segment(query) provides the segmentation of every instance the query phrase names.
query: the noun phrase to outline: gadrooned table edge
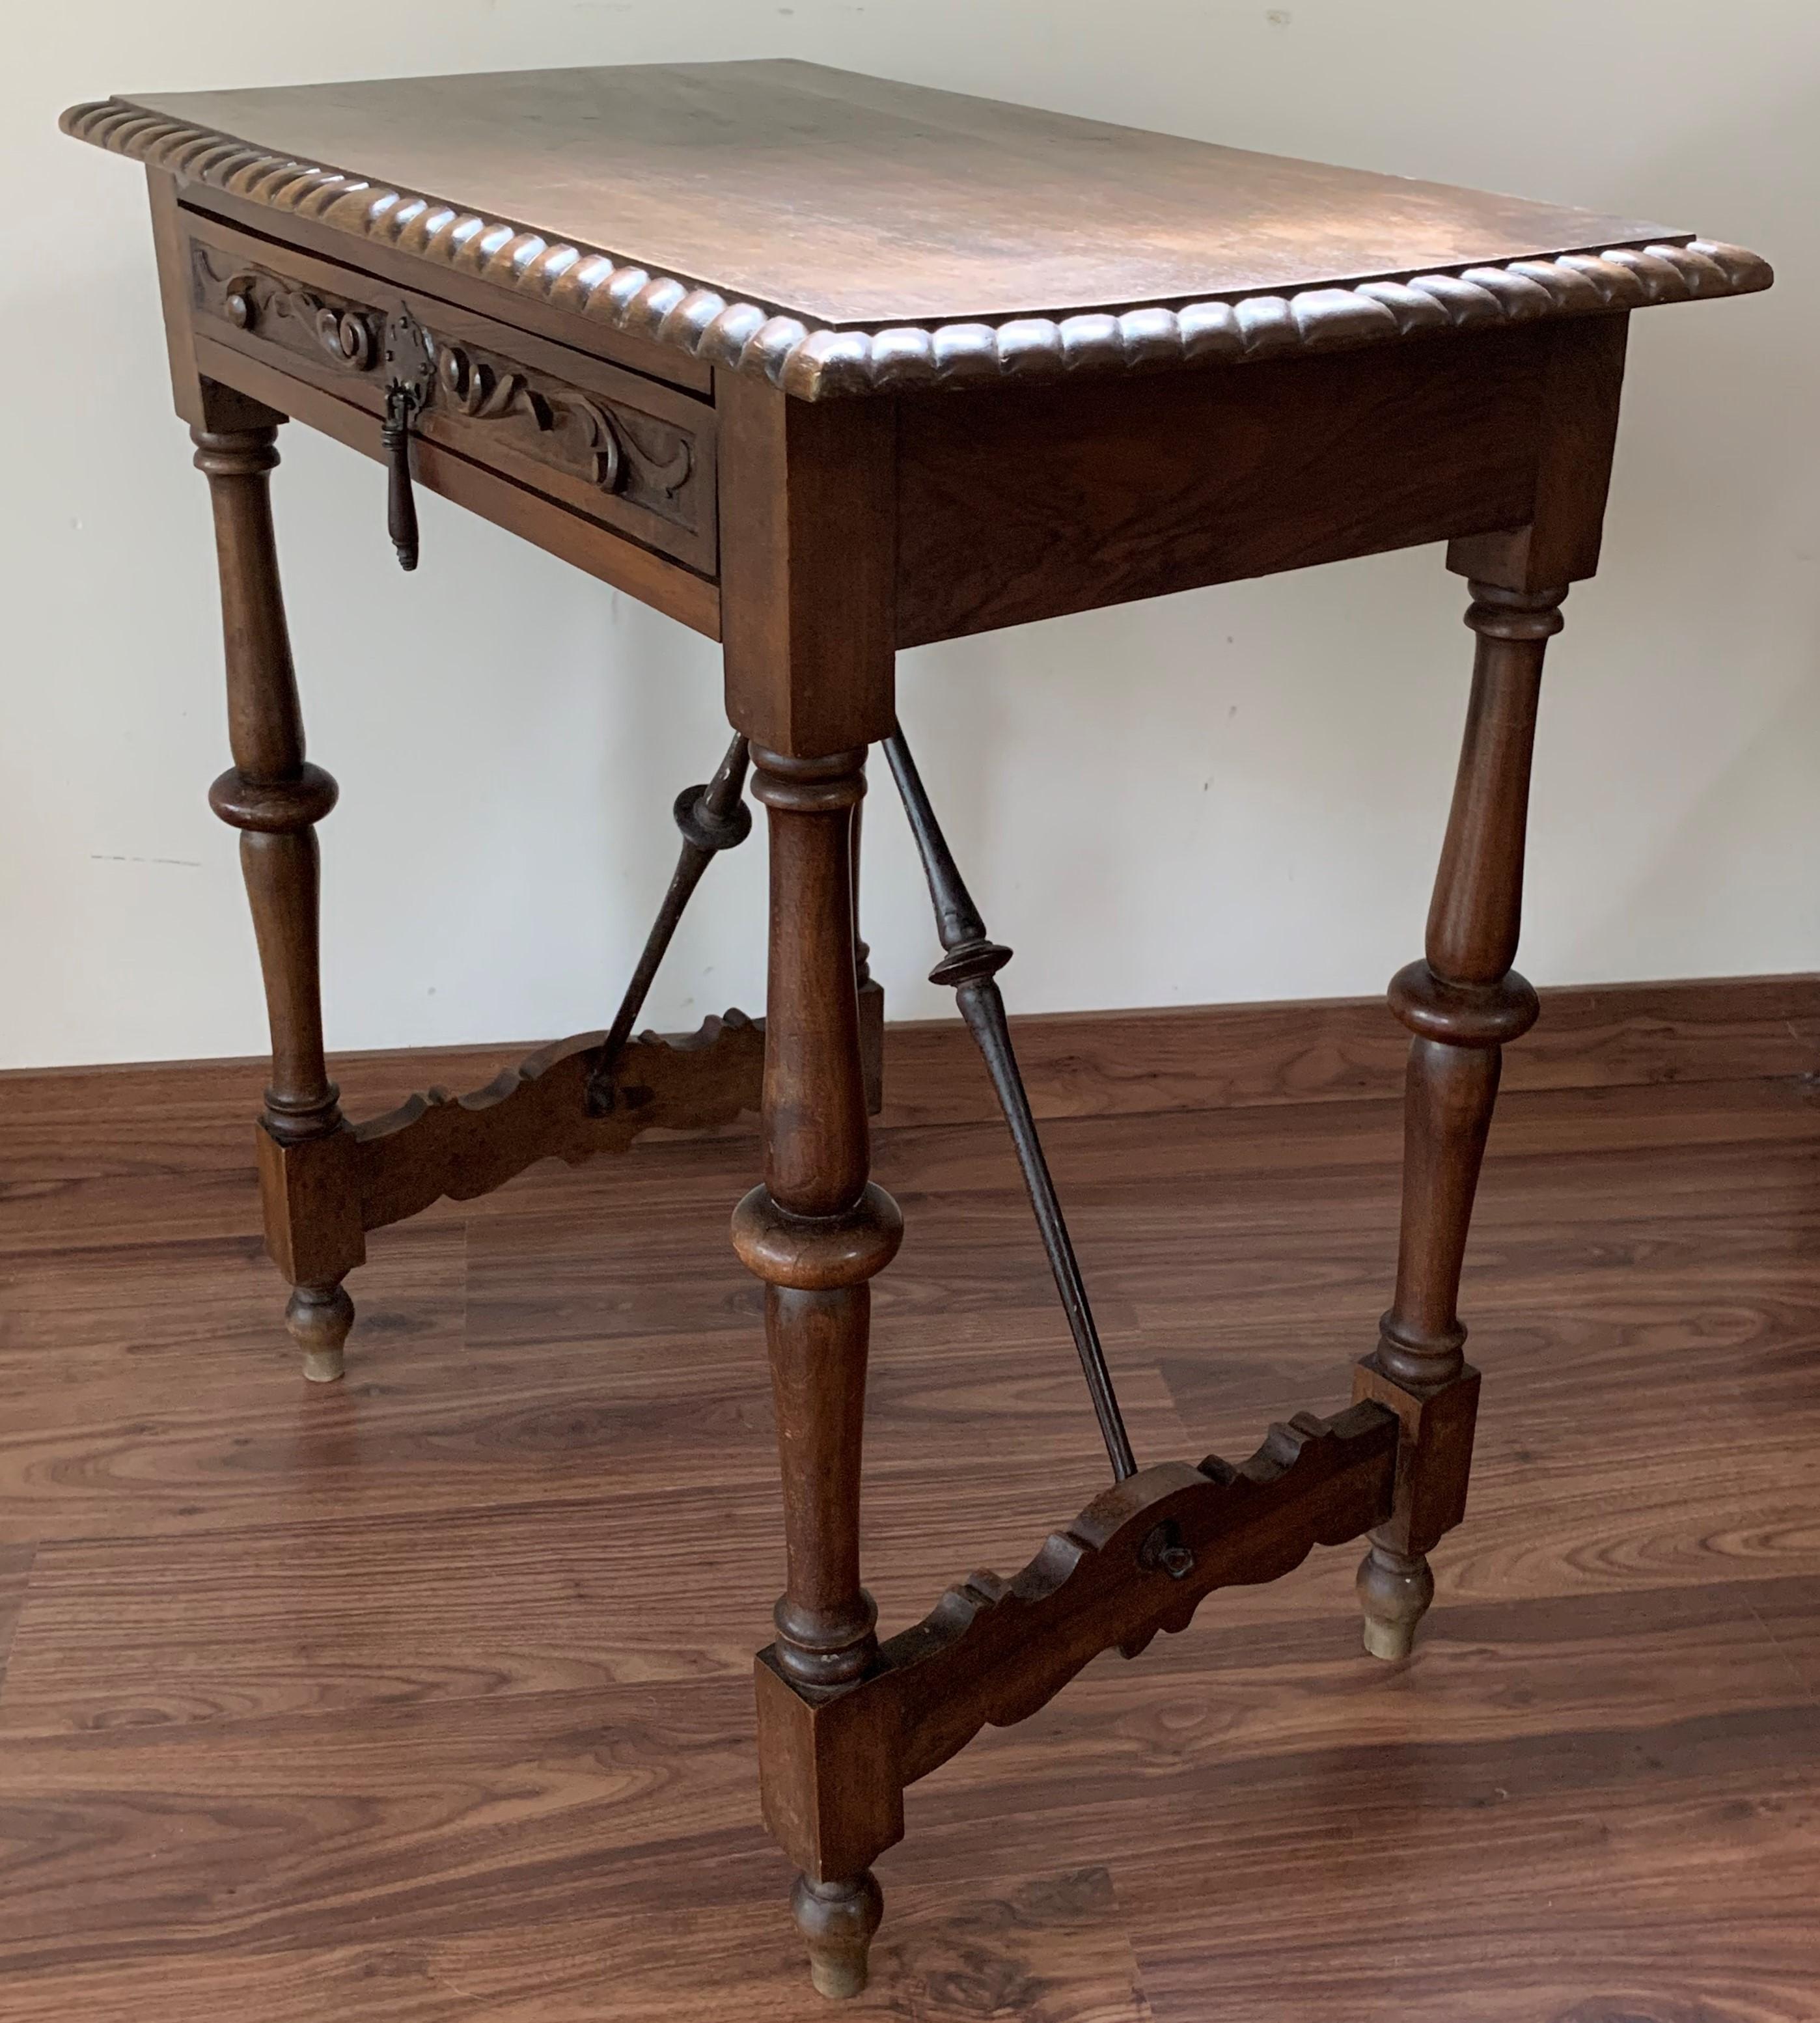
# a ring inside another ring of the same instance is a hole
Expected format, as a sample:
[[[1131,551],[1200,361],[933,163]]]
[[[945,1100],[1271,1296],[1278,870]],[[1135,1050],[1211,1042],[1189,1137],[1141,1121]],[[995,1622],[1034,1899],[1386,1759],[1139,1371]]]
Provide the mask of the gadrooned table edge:
[[[66,134],[193,182],[397,250],[718,366],[765,378],[786,393],[805,400],[1119,373],[1360,346],[1447,329],[1628,310],[1655,303],[1756,293],[1772,285],[1770,264],[1747,249],[1693,237],[1573,251],[1279,294],[1259,292],[1169,305],[865,331],[832,328],[616,259],[611,251],[555,241],[519,223],[489,220],[441,198],[399,190],[346,170],[305,163],[115,98],[72,106],[59,121]]]

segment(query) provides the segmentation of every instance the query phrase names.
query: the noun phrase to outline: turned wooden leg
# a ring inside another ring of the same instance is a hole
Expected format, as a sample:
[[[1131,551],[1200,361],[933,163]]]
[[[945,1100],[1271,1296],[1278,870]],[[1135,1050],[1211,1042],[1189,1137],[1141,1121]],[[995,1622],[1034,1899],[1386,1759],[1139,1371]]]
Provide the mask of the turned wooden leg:
[[[329,774],[308,762],[274,547],[268,476],[278,461],[275,425],[221,431],[193,429],[196,466],[208,477],[214,512],[222,605],[232,766],[214,783],[209,799],[216,814],[241,832],[240,856],[260,955],[270,1030],[273,1073],[259,1125],[281,1156],[262,1156],[269,1234],[281,1263],[291,1254],[297,1205],[283,1201],[287,1171],[282,1152],[344,1133],[345,1127],[324,1061],[320,998],[318,937],[319,862],[314,826],[335,805],[338,788]],[[353,1244],[331,1245],[302,1273],[286,1316],[310,1378],[326,1381],[342,1375],[342,1347],[353,1315],[339,1276],[360,1259],[357,1229]]]
[[[1396,1291],[1375,1353],[1358,1366],[1354,1397],[1371,1397],[1396,1410],[1402,1423],[1394,1515],[1375,1531],[1358,1577],[1367,1651],[1383,1659],[1406,1657],[1434,1588],[1426,1554],[1463,1513],[1478,1388],[1478,1374],[1466,1365],[1456,1297],[1476,1187],[1499,1082],[1502,1047],[1529,1029],[1538,1012],[1535,991],[1511,967],[1518,939],[1530,764],[1545,641],[1560,628],[1564,588],[1527,592],[1474,580],[1467,622],[1478,635],[1473,685],[1450,818],[1427,926],[1426,959],[1401,971],[1390,988],[1390,1007],[1412,1035],[1407,1080],[1401,1231]]]
[[[891,1260],[902,1235],[896,1205],[868,1180],[870,1150],[857,994],[851,872],[852,814],[864,790],[862,751],[804,761],[756,750],[754,791],[769,810],[771,841],[770,961],[764,1085],[765,1180],[735,1210],[733,1238],[740,1257],[766,1285],[766,1320],[777,1415],[785,1526],[786,1589],[775,1610],[777,1667],[794,1687],[812,1695],[862,1677],[877,1655],[874,1604],[859,1582],[858,1525],[870,1279]],[[865,1985],[866,1950],[881,1913],[877,1884],[864,1872],[803,1876],[792,1900],[818,1988],[828,1996],[851,1996]]]

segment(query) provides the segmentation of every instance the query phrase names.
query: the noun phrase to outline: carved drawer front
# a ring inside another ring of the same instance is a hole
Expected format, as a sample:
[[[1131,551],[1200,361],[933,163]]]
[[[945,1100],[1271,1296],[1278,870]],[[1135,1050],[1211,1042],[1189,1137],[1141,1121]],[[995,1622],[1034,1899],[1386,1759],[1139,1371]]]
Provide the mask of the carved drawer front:
[[[716,563],[713,408],[687,393],[459,307],[193,215],[188,221],[185,266],[195,331],[364,409],[383,419],[388,386],[402,378],[420,397],[412,432],[711,576]]]

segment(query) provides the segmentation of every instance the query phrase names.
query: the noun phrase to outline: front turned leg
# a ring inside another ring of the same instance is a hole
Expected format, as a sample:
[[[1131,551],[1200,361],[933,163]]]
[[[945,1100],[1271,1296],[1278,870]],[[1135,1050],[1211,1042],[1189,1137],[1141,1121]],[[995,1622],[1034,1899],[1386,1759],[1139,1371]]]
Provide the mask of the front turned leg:
[[[1390,1521],[1375,1530],[1357,1579],[1368,1652],[1386,1660],[1407,1657],[1434,1589],[1426,1553],[1463,1515],[1479,1384],[1478,1373],[1466,1364],[1456,1300],[1474,1198],[1499,1083],[1502,1047],[1528,1030],[1538,1014],[1535,991],[1512,968],[1519,934],[1529,783],[1544,642],[1562,627],[1562,588],[1530,593],[1474,580],[1466,623],[1478,635],[1472,689],[1450,818],[1427,925],[1425,959],[1401,971],[1390,988],[1390,1008],[1412,1035],[1407,1077],[1401,1227],[1396,1290],[1375,1352],[1357,1367],[1354,1396],[1387,1405],[1401,1421],[1395,1505]]]
[[[233,766],[214,783],[209,799],[218,816],[240,831],[240,856],[262,965],[272,1047],[272,1076],[259,1122],[261,1170],[269,1248],[295,1288],[286,1320],[304,1355],[304,1374],[316,1381],[339,1378],[353,1308],[340,1279],[364,1258],[364,1239],[344,1157],[351,1144],[324,1060],[319,986],[319,856],[313,826],[334,807],[338,790],[331,775],[308,762],[275,551],[268,485],[277,459],[275,424],[218,431],[195,429],[196,463],[210,481],[220,576]]]
[[[753,791],[768,810],[771,842],[770,949],[764,1082],[765,1181],[742,1200],[734,1217],[734,1243],[742,1260],[764,1283],[767,1330],[777,1416],[785,1527],[786,1589],[774,1613],[778,1640],[768,1655],[793,1693],[813,1703],[862,1677],[877,1656],[876,1608],[859,1581],[858,1519],[871,1278],[895,1254],[902,1224],[892,1198],[868,1181],[870,1147],[857,995],[851,873],[851,821],[864,788],[862,750],[807,761],[757,751]],[[856,1995],[866,1983],[867,1948],[881,1912],[877,1883],[864,1867],[823,1871],[814,1855],[798,1851],[806,1866],[792,1898],[817,1988],[830,1997]],[[760,1749],[790,1747],[787,1736],[766,1732]]]

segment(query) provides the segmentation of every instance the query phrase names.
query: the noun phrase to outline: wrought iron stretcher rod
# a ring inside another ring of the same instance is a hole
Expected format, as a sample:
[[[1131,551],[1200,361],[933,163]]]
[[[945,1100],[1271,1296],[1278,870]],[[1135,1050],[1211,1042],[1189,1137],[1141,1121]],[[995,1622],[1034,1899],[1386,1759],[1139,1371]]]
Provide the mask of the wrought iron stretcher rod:
[[[753,822],[743,791],[749,758],[748,740],[735,736],[715,774],[708,784],[685,788],[674,803],[673,817],[683,839],[675,871],[635,971],[602,1045],[588,1085],[588,1108],[597,1114],[610,1108],[613,1099],[613,1066],[627,1042],[687,904],[715,854],[745,841]]]
[[[1137,1471],[1077,1260],[1016,1063],[997,974],[1012,957],[1013,950],[991,940],[955,865],[899,726],[884,744],[928,880],[944,957],[930,973],[930,980],[954,988],[961,1013],[982,1053],[1013,1141],[1036,1220],[1116,1480],[1126,1480]]]

